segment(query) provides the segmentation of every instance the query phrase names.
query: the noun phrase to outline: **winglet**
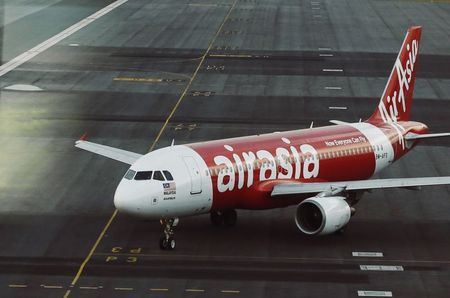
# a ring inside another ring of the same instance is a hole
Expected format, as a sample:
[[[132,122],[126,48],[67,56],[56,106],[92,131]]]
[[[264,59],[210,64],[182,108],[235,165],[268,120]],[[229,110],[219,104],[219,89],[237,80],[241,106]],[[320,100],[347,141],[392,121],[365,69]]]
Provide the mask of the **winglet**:
[[[88,137],[87,134],[87,132],[86,132],[79,138],[80,139],[76,141],[76,145],[77,144],[81,141],[86,141]]]

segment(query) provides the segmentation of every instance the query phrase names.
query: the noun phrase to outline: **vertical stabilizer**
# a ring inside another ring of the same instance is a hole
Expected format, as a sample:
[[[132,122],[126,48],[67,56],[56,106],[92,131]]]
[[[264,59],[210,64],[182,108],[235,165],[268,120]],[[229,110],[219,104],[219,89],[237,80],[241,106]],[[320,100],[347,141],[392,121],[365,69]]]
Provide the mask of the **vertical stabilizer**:
[[[407,121],[409,120],[415,81],[418,58],[419,45],[422,28],[419,26],[409,27],[406,35],[382,96],[377,109],[368,121],[372,123],[383,122],[388,123],[400,121]]]

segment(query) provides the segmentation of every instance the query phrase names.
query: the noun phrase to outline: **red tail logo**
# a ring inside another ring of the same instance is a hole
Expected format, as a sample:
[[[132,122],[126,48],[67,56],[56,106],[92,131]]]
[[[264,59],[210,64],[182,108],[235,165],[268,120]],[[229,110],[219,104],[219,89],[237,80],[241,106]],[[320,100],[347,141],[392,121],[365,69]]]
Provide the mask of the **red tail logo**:
[[[418,58],[419,44],[422,28],[419,26],[409,28],[400,51],[393,68],[377,109],[373,115],[367,120],[370,122],[381,122],[390,123],[400,121],[405,121],[409,120],[411,106],[415,80],[417,62]]]

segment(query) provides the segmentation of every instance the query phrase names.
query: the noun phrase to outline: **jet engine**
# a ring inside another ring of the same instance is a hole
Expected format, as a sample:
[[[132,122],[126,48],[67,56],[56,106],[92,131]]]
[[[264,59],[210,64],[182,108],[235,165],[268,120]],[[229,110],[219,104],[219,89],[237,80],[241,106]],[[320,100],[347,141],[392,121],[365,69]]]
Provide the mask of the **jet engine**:
[[[352,214],[352,210],[348,203],[345,201],[345,197],[337,197],[315,197],[309,198],[300,203],[297,208],[295,219],[297,227],[304,233],[310,235],[324,235],[336,232],[345,226],[349,221]]]

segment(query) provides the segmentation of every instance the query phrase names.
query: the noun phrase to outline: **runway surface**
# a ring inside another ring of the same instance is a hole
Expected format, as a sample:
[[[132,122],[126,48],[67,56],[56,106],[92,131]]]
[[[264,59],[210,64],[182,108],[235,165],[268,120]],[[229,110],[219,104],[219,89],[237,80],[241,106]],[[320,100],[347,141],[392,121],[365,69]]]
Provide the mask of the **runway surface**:
[[[297,230],[293,219],[295,207],[258,212],[238,211],[238,225],[232,229],[211,227],[208,215],[182,219],[176,231],[177,249],[170,252],[159,251],[160,224],[114,213],[113,197],[116,186],[127,169],[125,165],[73,148],[74,141],[86,131],[91,141],[140,153],[167,146],[174,140],[177,144],[307,127],[325,125],[332,119],[355,121],[368,116],[376,106],[408,26],[419,24],[423,29],[412,118],[428,124],[432,133],[450,131],[450,16],[450,3],[446,1],[362,1],[224,0],[160,1],[128,0],[0,78],[0,297],[357,297],[362,295],[404,297],[448,297],[450,290],[450,187],[429,187],[419,191],[396,190],[374,191],[364,197],[344,234],[321,237],[306,237]],[[9,61],[115,1],[4,0],[1,4],[2,64]],[[449,139],[428,141],[378,176],[384,177],[450,176]]]

